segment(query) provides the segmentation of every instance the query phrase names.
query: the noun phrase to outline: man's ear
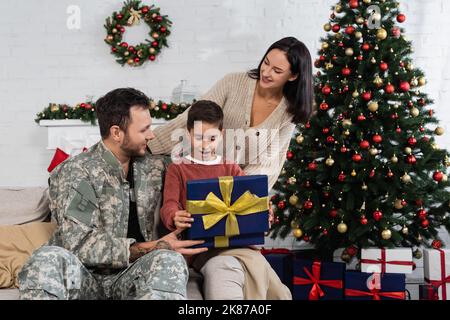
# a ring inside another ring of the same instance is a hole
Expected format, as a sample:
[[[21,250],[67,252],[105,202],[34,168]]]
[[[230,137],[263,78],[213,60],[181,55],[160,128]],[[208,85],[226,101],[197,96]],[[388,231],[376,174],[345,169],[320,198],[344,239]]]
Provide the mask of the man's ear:
[[[116,142],[121,142],[122,140],[123,135],[123,131],[121,130],[119,126],[115,125],[114,125],[110,127],[110,137]]]

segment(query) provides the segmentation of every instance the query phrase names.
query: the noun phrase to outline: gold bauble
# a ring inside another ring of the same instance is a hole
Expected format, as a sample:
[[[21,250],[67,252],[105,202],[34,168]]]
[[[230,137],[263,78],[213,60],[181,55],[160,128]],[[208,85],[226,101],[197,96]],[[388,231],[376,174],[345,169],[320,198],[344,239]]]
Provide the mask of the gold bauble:
[[[391,238],[392,234],[392,232],[388,229],[386,229],[382,231],[381,235],[384,240],[389,240]]]
[[[378,40],[383,40],[387,38],[387,31],[385,29],[381,28],[379,29],[378,30],[376,35]]]
[[[353,169],[351,173],[351,177],[352,175],[353,177],[357,175],[356,171]]]
[[[143,51],[141,48],[139,51],[138,49],[137,56],[140,58],[142,58],[144,54],[143,55]]]
[[[112,33],[116,33],[119,31],[115,28],[113,28],[112,31]]]
[[[125,51],[124,54],[124,56],[129,56],[130,52],[129,54],[129,51]]]
[[[331,156],[327,159],[326,159],[325,163],[327,166],[331,166],[333,165],[335,161],[331,158]]]
[[[335,7],[336,14],[337,13],[341,13],[342,11],[342,6],[339,4],[338,3]]]
[[[330,62],[329,62],[325,64],[325,69],[328,70],[332,69],[333,68],[333,64]]]
[[[369,189],[368,188],[366,184],[364,183],[361,188],[361,189],[365,191]]]
[[[301,135],[298,135],[296,138],[296,142],[299,144],[303,143],[304,139],[305,138]]]
[[[353,122],[349,119],[345,119],[342,121],[342,125],[344,128],[348,128],[351,127],[352,123]]]
[[[426,83],[426,79],[424,77],[420,77],[419,76],[418,81],[419,86],[424,86]]]
[[[420,112],[418,111],[420,110],[414,107],[410,110],[410,114],[414,117],[417,117],[418,116]]]
[[[391,158],[391,162],[393,163],[397,163],[398,161],[398,159],[396,155],[394,154]]]
[[[114,37],[112,35],[108,35],[106,39],[108,42],[113,41]]]
[[[295,228],[293,231],[293,236],[297,238],[298,238],[302,237],[303,233],[303,231],[299,228]]]
[[[56,104],[52,104],[50,107],[50,111],[54,113],[54,112],[58,112],[59,110],[59,106]]]
[[[156,51],[156,49],[152,48],[150,48],[149,51],[150,54],[154,54]]]
[[[405,153],[409,155],[410,154],[412,153],[412,149],[409,147],[405,147],[404,152],[405,150]]]
[[[409,231],[408,227],[404,226],[401,230],[401,232],[405,235],[406,235],[410,232]]]
[[[413,77],[410,82],[410,85],[414,87],[418,85],[418,79],[415,77]]]
[[[411,183],[411,178],[406,172],[401,178],[402,182],[407,183],[405,184],[410,183]]]
[[[378,149],[374,148],[370,148],[372,149],[369,149],[369,153],[373,156],[376,156],[378,153]]]
[[[296,195],[292,195],[291,197],[290,195],[289,202],[291,205],[295,205],[297,204],[299,199]]]
[[[344,131],[344,135],[349,136],[350,135],[350,131],[348,129]]]
[[[345,50],[345,54],[348,56],[352,56],[354,54],[354,50],[352,48],[348,48]]]
[[[406,68],[408,71],[412,71],[414,69],[414,65],[411,63],[407,63]]]
[[[327,31],[327,32],[331,30],[331,25],[328,23],[326,23],[323,27],[324,30]]]
[[[376,62],[376,60],[373,56],[370,61],[371,61],[372,64],[375,64]]]
[[[440,148],[438,144],[436,143],[431,143],[431,146],[433,150],[439,150]]]
[[[330,45],[326,42],[323,42],[321,48],[324,50],[328,48],[329,46]]]
[[[360,31],[356,31],[358,32],[354,32],[356,33],[354,34],[356,39],[361,39],[362,37],[362,33]]]
[[[340,222],[342,223],[339,223],[337,227],[337,231],[340,233],[344,233],[347,232],[348,227],[347,226],[344,222]]]
[[[377,86],[381,86],[383,84],[383,80],[377,75],[373,81],[373,83]]]
[[[356,90],[352,93],[352,97],[355,98],[357,98],[359,95],[358,91]]]
[[[157,32],[153,32],[155,33],[152,33],[152,37],[155,39],[158,39],[159,38],[159,34]]]
[[[402,201],[401,199],[396,199],[394,203],[394,207],[399,210],[403,208]]]
[[[443,182],[447,182],[448,180],[448,176],[445,174],[443,174],[441,182],[442,181]]]
[[[289,183],[287,184],[294,185],[297,181],[295,177],[289,177],[287,182]]]
[[[364,18],[362,17],[357,17],[355,21],[357,22],[355,23],[362,24],[364,23]]]
[[[370,4],[371,2],[371,0],[364,0],[362,1],[366,4]]]
[[[337,40],[341,40],[343,38],[343,34],[339,33],[337,33],[336,32],[335,37]]]
[[[134,64],[134,60],[130,58],[130,59],[127,60],[127,63],[130,65]]]
[[[444,128],[440,127],[436,127],[435,131],[434,131],[436,135],[440,136],[444,134],[445,131]]]
[[[368,105],[368,109],[372,112],[373,112],[377,111],[379,107],[377,102],[375,101],[371,101]]]

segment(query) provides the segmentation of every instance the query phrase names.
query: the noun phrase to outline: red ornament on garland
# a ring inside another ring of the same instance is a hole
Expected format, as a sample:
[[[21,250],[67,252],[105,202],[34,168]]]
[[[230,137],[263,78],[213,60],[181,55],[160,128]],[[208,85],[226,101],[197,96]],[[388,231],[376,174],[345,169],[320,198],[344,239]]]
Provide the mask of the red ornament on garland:
[[[433,177],[434,180],[438,182],[442,181],[443,177],[443,173],[439,171],[435,171],[437,172],[434,172]]]
[[[116,15],[116,19],[121,20],[123,17],[123,15],[119,13],[119,14]]]
[[[163,26],[160,28],[160,30],[163,34],[164,33],[168,30]]]
[[[383,215],[381,211],[379,210],[377,210],[373,212],[373,217],[375,221],[380,221],[382,219]]]
[[[149,58],[149,60],[154,61],[156,57],[154,55],[150,55]]]
[[[401,30],[397,27],[395,27],[391,29],[391,32],[393,36],[397,38],[400,37],[401,33]]]
[[[128,47],[128,43],[126,42],[122,42],[120,45],[121,47],[126,48]]]
[[[148,13],[149,9],[148,6],[145,6],[141,8],[141,12],[144,14]]]
[[[153,47],[158,47],[158,42],[157,41],[153,41],[152,44]]]
[[[406,16],[404,14],[401,14],[397,15],[397,20],[399,23],[403,23],[406,19]]]

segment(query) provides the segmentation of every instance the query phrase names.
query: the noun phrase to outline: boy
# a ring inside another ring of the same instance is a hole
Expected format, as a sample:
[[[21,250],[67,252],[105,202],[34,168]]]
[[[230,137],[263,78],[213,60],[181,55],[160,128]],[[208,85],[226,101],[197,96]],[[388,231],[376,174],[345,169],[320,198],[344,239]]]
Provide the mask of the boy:
[[[190,228],[193,219],[190,213],[185,210],[187,181],[191,180],[216,178],[220,176],[240,176],[244,174],[241,168],[236,164],[227,160],[216,154],[217,147],[222,138],[223,132],[223,111],[216,103],[206,100],[200,100],[193,104],[188,112],[187,129],[191,144],[190,155],[185,157],[177,164],[173,163],[168,167],[165,179],[164,200],[160,213],[163,224],[170,230]],[[204,278],[204,294],[206,300],[219,299],[223,300],[264,299],[291,299],[290,292],[281,282],[263,256],[256,250],[248,248],[241,248],[237,249],[222,249],[210,250],[209,254],[202,254],[194,257],[193,266],[201,272]]]

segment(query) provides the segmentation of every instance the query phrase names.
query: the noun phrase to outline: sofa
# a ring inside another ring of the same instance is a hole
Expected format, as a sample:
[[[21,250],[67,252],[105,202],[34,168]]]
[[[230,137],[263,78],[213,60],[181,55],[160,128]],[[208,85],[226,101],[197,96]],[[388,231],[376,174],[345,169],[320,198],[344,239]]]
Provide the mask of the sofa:
[[[12,188],[0,187],[0,231],[3,230],[17,229],[21,230],[37,222],[46,222],[38,224],[49,230],[54,230],[50,226],[50,219],[48,197],[48,189],[44,187],[26,187]],[[15,300],[19,298],[19,292],[17,288],[5,288],[5,286],[12,286],[14,281],[15,275],[11,270],[19,270],[19,267],[31,253],[31,251],[27,252],[24,248],[20,248],[20,243],[25,243],[28,247],[32,247],[31,242],[36,243],[40,241],[43,243],[49,236],[45,234],[41,234],[35,239],[30,239],[24,236],[24,239],[20,239],[13,247],[17,247],[17,256],[10,257],[6,257],[0,253],[0,300]],[[190,274],[187,289],[187,296],[189,300],[199,300],[203,299],[202,292],[202,276],[191,268],[189,270]],[[155,219],[158,221],[155,224],[155,233],[161,235],[166,231],[159,222],[159,212],[155,212]],[[2,249],[1,244],[6,243],[8,239],[1,239],[2,235],[5,237],[6,232],[0,233],[0,249]]]

